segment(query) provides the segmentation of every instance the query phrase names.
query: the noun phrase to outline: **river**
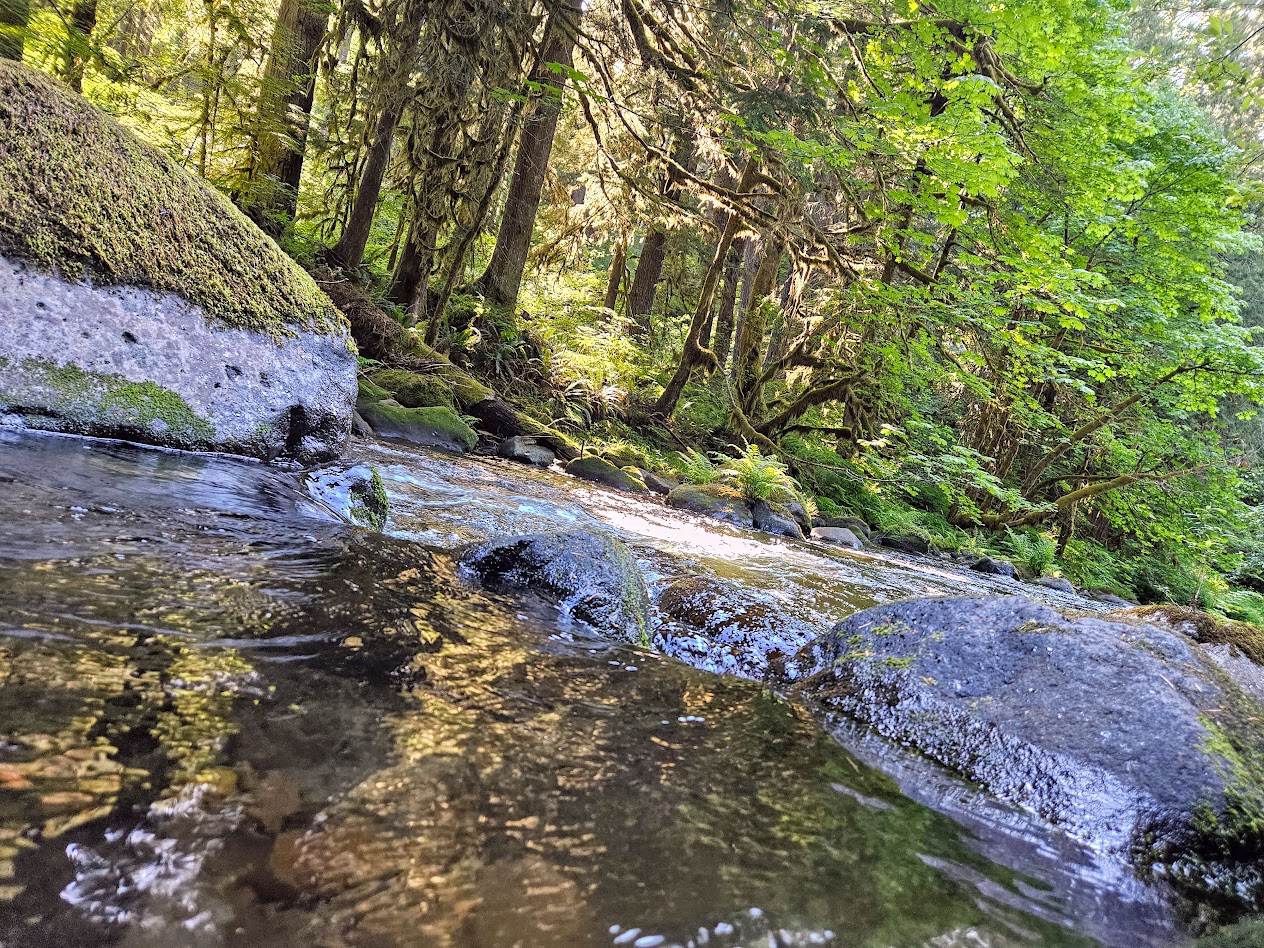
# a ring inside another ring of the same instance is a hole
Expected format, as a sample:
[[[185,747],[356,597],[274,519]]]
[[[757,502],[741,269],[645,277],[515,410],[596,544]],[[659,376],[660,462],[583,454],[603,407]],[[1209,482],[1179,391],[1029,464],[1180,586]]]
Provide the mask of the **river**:
[[[1069,608],[1098,606],[1042,588],[966,572],[945,561],[884,556],[764,537],[562,476],[489,459],[458,458],[391,445],[355,443],[345,461],[378,467],[393,503],[386,536],[345,525],[306,493],[300,474],[231,459],[158,452],[81,439],[0,433],[0,480],[6,503],[0,538],[0,944],[7,948],[122,945],[131,948],[634,946],[1165,946],[1183,944],[1167,893],[1137,879],[1118,858],[1091,850],[858,728],[835,734],[759,681],[769,651],[791,652],[853,611],[896,597],[1018,591]],[[653,594],[678,575],[722,576],[760,599],[781,618],[775,641],[755,636],[717,643],[665,621],[646,650],[605,643],[543,600],[487,593],[471,584],[448,554],[464,542],[505,534],[579,528],[614,532],[630,545]]]

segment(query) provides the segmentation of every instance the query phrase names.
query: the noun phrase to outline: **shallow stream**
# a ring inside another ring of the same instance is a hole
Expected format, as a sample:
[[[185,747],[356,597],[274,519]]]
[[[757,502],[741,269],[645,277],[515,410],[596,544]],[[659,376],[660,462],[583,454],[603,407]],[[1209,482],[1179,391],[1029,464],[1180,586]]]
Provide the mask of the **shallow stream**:
[[[787,702],[759,681],[769,651],[791,652],[853,611],[894,597],[1017,591],[1081,609],[1094,605],[1035,586],[963,572],[944,561],[886,557],[764,537],[547,472],[384,445],[355,445],[346,463],[370,462],[381,471],[393,504],[386,537],[345,525],[305,494],[299,475],[240,461],[163,453],[77,439],[0,434],[0,482],[6,502],[0,534],[0,947],[163,947],[660,946],[1182,945],[1165,892],[1140,882],[1117,858],[1091,852],[905,752],[857,731],[830,737],[808,710]],[[608,645],[543,601],[490,594],[471,585],[447,555],[464,541],[574,527],[613,531],[631,545],[653,593],[677,575],[717,575],[738,584],[785,618],[775,639],[716,643],[666,622],[648,650]]]

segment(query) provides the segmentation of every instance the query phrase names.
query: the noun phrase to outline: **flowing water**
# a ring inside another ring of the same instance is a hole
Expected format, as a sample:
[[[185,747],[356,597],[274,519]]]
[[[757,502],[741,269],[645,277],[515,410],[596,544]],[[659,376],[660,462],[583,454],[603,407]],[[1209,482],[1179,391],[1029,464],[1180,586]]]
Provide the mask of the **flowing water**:
[[[854,610],[893,598],[947,593],[1048,590],[956,571],[940,561],[900,560],[766,538],[542,471],[385,446],[356,445],[350,458],[381,470],[393,504],[386,537],[345,525],[305,494],[299,475],[228,459],[169,454],[77,439],[0,434],[0,483],[5,501],[0,537],[0,946],[95,946],[365,946],[757,946],[1180,945],[1166,894],[1140,882],[1114,857],[1089,851],[925,763],[858,730],[829,736],[811,714],[760,684],[768,651],[789,652]],[[772,633],[717,642],[664,622],[648,650],[607,644],[543,601],[489,594],[470,585],[447,553],[466,541],[515,533],[580,528],[611,530],[630,544],[653,592],[678,575],[719,575],[758,597],[783,620]]]

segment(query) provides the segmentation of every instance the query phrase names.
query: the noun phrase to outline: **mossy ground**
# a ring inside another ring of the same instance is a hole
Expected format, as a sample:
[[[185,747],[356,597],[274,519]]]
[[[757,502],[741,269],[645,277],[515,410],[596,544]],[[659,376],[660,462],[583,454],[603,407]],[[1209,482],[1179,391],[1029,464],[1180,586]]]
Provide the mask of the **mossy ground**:
[[[342,330],[344,319],[310,277],[222,195],[128,132],[54,78],[9,62],[0,62],[0,253],[72,280],[90,279],[101,284],[130,285],[171,292],[203,307],[209,317],[226,325],[284,336],[299,328],[325,333]]]

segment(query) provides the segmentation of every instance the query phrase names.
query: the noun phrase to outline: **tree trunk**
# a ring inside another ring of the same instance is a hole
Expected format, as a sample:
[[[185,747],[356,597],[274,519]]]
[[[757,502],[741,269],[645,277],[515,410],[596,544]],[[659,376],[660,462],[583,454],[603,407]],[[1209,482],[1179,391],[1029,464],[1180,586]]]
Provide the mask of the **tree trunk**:
[[[73,8],[66,40],[63,77],[69,86],[77,92],[82,92],[82,86],[87,60],[90,54],[90,40],[97,21],[97,0],[77,0]]]
[[[765,301],[773,289],[783,250],[774,236],[770,235],[763,242],[764,246],[759,265],[750,284],[750,296],[734,353],[734,383],[739,402],[746,415],[753,419],[758,415],[762,398],[762,387],[760,383],[764,338],[767,328],[767,309]]]
[[[633,318],[637,334],[642,339],[649,339],[651,330],[650,314],[654,305],[657,285],[661,276],[666,253],[667,235],[662,229],[656,229],[645,237],[628,296],[628,315]]]
[[[0,59],[7,59],[21,61],[24,53],[24,44],[27,31],[30,11],[30,0],[0,0]]]
[[[738,293],[741,280],[742,263],[749,238],[743,237],[735,240],[728,256],[720,296],[719,310],[716,318],[713,349],[719,368],[725,368],[731,351],[734,332],[734,320]]]
[[[329,261],[347,271],[355,271],[360,267],[370,234],[378,200],[389,160],[395,131],[400,111],[398,104],[387,104],[378,123],[375,136],[355,198],[350,218],[338,242],[328,253]]]
[[[606,310],[613,312],[616,308],[619,294],[626,268],[626,260],[627,240],[626,236],[621,235],[616,242],[613,253],[603,305]]]
[[[572,65],[576,33],[582,12],[580,0],[561,0],[554,8],[547,26],[544,50],[531,79],[545,89],[534,115],[528,115],[520,134],[514,169],[492,257],[480,282],[489,302],[511,309],[516,303],[530,246],[561,107],[561,97],[568,78],[549,69],[549,64]]]
[[[703,281],[697,305],[686,338],[679,367],[655,405],[655,414],[670,418],[696,367],[708,358],[714,359],[713,355],[701,347],[700,341],[704,327],[709,318],[716,289],[730,249],[742,224],[742,217],[736,211],[730,215],[717,245],[714,258]],[[756,179],[758,164],[755,158],[748,158],[737,189],[740,194],[749,191]]]
[[[315,84],[315,55],[327,31],[328,9],[317,0],[282,0],[274,29],[259,101],[254,146],[255,156],[251,179],[266,184],[258,201],[250,201],[261,213],[251,213],[258,220],[290,220],[295,216]]]

